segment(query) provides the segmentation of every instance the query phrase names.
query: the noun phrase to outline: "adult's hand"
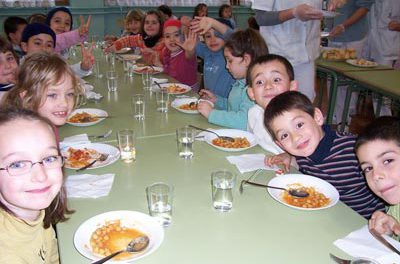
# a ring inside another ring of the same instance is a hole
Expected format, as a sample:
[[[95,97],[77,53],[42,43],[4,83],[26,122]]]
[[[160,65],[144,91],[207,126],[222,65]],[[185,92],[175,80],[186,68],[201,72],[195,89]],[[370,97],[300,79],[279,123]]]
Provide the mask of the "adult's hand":
[[[315,8],[307,4],[302,4],[293,8],[293,16],[301,20],[302,21],[314,20],[318,20],[322,19],[323,16],[322,11]]]

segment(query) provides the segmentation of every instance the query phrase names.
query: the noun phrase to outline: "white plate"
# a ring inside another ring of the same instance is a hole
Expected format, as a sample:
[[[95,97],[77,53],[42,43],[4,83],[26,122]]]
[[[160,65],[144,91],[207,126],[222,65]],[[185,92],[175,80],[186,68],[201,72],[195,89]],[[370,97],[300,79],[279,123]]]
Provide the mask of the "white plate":
[[[71,113],[70,117],[74,116],[75,114],[85,112],[92,115],[101,116],[108,116],[108,113],[105,111],[100,109],[92,108],[78,108],[80,109],[76,109]],[[75,123],[67,121],[68,124],[75,126],[89,126],[94,125],[100,122],[106,118],[100,118],[96,121],[92,122],[79,123]]]
[[[339,15],[341,15],[341,13],[332,11],[321,10],[323,15],[323,17],[328,18],[333,18]]]
[[[152,74],[157,74],[163,72],[163,68],[162,67],[158,67],[154,66],[153,67],[147,66],[143,66],[133,65],[133,72],[137,74],[141,74],[146,70],[150,70],[154,69],[153,70]]]
[[[123,48],[117,51],[114,52],[117,54],[121,54],[129,52],[131,49],[132,48],[126,47],[124,48]]]
[[[253,147],[257,144],[256,140],[253,134],[249,132],[241,130],[233,129],[221,129],[217,130],[212,130],[215,132],[220,136],[241,137],[246,137],[250,144],[250,146],[245,148],[226,148],[217,146],[211,143],[213,142],[211,141],[218,137],[216,135],[212,133],[204,132],[205,133],[204,140],[210,145],[220,150],[226,151],[229,152],[234,152],[243,151]]]
[[[339,194],[335,187],[329,183],[319,178],[302,174],[288,174],[284,175],[275,177],[269,181],[268,185],[286,188],[293,184],[298,183],[306,187],[314,187],[317,192],[323,193],[326,197],[330,198],[331,202],[327,205],[323,207],[317,208],[303,208],[290,205],[283,201],[282,196],[283,192],[282,190],[272,189],[268,188],[268,192],[274,199],[287,206],[300,210],[308,210],[308,211],[325,209],[334,206],[338,202],[339,198]]]
[[[109,155],[105,161],[98,161],[95,163],[90,167],[87,169],[94,169],[106,166],[114,163],[118,160],[120,156],[120,152],[119,149],[113,146],[107,144],[97,143],[88,143],[86,144],[80,144],[67,147],[63,148],[61,151],[62,154],[65,158],[67,155],[67,151],[69,147],[76,149],[93,149],[100,153],[105,154],[109,154]],[[71,167],[65,164],[64,167],[70,169],[77,169],[79,168]]]
[[[183,89],[185,89],[180,92],[169,92],[169,94],[183,94],[189,92],[191,89],[191,87],[187,85],[179,83],[163,83],[159,85],[163,88],[167,88],[172,85],[176,85]],[[153,91],[158,91],[160,88],[156,85],[154,86],[153,87]]]
[[[197,114],[199,113],[198,110],[187,110],[179,108],[181,106],[187,104],[191,104],[189,103],[193,102],[197,103],[198,99],[194,97],[189,97],[191,98],[176,98],[176,99],[172,101],[171,106],[177,110],[178,111],[189,114]]]
[[[361,65],[356,63],[357,60],[355,59],[349,59],[345,61],[347,62],[347,63],[354,66],[359,67],[366,68],[370,68],[378,66],[378,64],[376,62],[368,61],[372,64],[368,65]]]
[[[164,238],[164,231],[161,225],[152,217],[144,213],[133,211],[112,211],[97,215],[83,222],[76,231],[74,237],[74,245],[80,254],[92,260],[99,260],[100,258],[92,253],[90,245],[90,237],[95,230],[105,224],[105,222],[120,219],[123,227],[134,228],[146,234],[149,238],[149,245],[144,251],[134,255],[130,259],[117,261],[110,260],[108,263],[127,263],[144,257],[154,252],[161,244]]]

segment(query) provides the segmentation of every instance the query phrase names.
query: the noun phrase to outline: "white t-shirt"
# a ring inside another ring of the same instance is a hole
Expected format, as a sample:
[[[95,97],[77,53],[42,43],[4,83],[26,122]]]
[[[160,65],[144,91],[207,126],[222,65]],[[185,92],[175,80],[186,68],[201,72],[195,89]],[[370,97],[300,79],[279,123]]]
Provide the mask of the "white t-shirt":
[[[275,144],[271,136],[264,126],[264,109],[258,105],[255,105],[249,109],[248,114],[248,119],[247,130],[255,135],[257,142],[263,149],[276,155],[285,152]]]

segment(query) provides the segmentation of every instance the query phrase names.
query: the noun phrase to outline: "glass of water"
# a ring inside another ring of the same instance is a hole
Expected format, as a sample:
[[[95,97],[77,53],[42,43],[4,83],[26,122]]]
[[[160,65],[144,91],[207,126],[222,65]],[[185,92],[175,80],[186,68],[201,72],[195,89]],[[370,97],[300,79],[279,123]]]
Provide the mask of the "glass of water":
[[[122,130],[117,132],[118,143],[121,155],[121,160],[125,162],[126,163],[130,163],[134,161],[135,161],[136,157],[135,138],[135,134],[133,130],[127,129]]]
[[[157,111],[164,113],[168,112],[169,96],[169,94],[167,90],[163,89],[156,91],[156,97]]]
[[[223,212],[228,212],[232,209],[233,203],[233,187],[235,186],[236,176],[231,172],[225,169],[223,169],[212,172],[211,176],[212,190],[212,199],[213,207],[217,210]]]
[[[179,157],[185,158],[186,159],[190,159],[192,158],[194,154],[193,150],[193,146],[195,134],[195,130],[191,127],[185,126],[186,127],[179,128],[176,130],[177,140],[178,153]]]
[[[107,84],[108,90],[109,92],[113,92],[117,90],[117,82],[118,76],[116,72],[114,71],[108,71],[107,74]]]
[[[142,72],[142,77],[143,89],[145,90],[149,90],[151,89],[152,81],[152,74],[148,72],[144,72],[143,74]]]
[[[132,98],[133,114],[135,119],[140,120],[144,120],[145,118],[145,108],[144,95],[142,94],[134,94]]]
[[[173,187],[165,183],[159,182],[151,185],[146,188],[146,192],[148,204],[149,214],[154,217],[165,227],[169,226],[172,221],[172,211],[173,191]]]

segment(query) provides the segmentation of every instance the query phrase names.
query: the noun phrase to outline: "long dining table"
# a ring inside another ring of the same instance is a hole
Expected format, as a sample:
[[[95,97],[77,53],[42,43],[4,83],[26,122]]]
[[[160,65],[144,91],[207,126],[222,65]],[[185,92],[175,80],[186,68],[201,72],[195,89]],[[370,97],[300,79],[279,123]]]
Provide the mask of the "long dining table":
[[[274,200],[265,189],[249,186],[240,194],[237,187],[240,180],[248,178],[253,172],[240,174],[234,165],[229,163],[225,157],[232,155],[259,153],[266,153],[259,146],[240,152],[224,152],[213,147],[202,141],[195,141],[194,146],[194,158],[187,160],[178,157],[175,129],[190,124],[206,128],[217,128],[200,115],[184,114],[170,107],[167,113],[156,112],[155,95],[150,91],[143,91],[140,75],[136,74],[132,78],[124,74],[121,62],[116,62],[116,70],[119,74],[118,87],[116,92],[107,92],[106,80],[90,76],[84,80],[93,85],[96,91],[104,96],[101,101],[89,101],[82,107],[103,109],[112,116],[93,126],[81,127],[66,125],[60,129],[61,138],[82,133],[99,134],[113,128],[112,137],[96,141],[117,146],[116,131],[124,129],[133,129],[136,133],[136,161],[132,163],[125,163],[120,160],[108,166],[83,172],[95,175],[110,173],[115,174],[113,185],[108,196],[92,199],[69,198],[69,207],[75,211],[68,220],[56,225],[61,263],[91,263],[75,249],[73,241],[74,233],[83,222],[94,216],[108,211],[127,210],[148,213],[145,188],[155,182],[164,182],[174,186],[172,217],[172,224],[165,229],[165,236],[161,245],[155,252],[135,262],[144,264],[163,263],[277,263],[334,263],[329,257],[329,252],[349,259],[348,255],[333,245],[334,241],[363,226],[368,222],[341,202],[327,209],[311,211],[293,209]],[[233,192],[234,198],[232,211],[226,213],[217,211],[212,207],[210,175],[213,170],[224,168],[237,174],[237,183]],[[145,93],[146,112],[144,121],[133,119],[131,102],[132,94]],[[265,184],[276,175],[271,171],[263,171],[253,180]],[[73,170],[65,169],[65,175],[69,177],[78,173]],[[101,68],[104,73],[109,65],[102,60]],[[162,73],[155,77],[168,77]]]

